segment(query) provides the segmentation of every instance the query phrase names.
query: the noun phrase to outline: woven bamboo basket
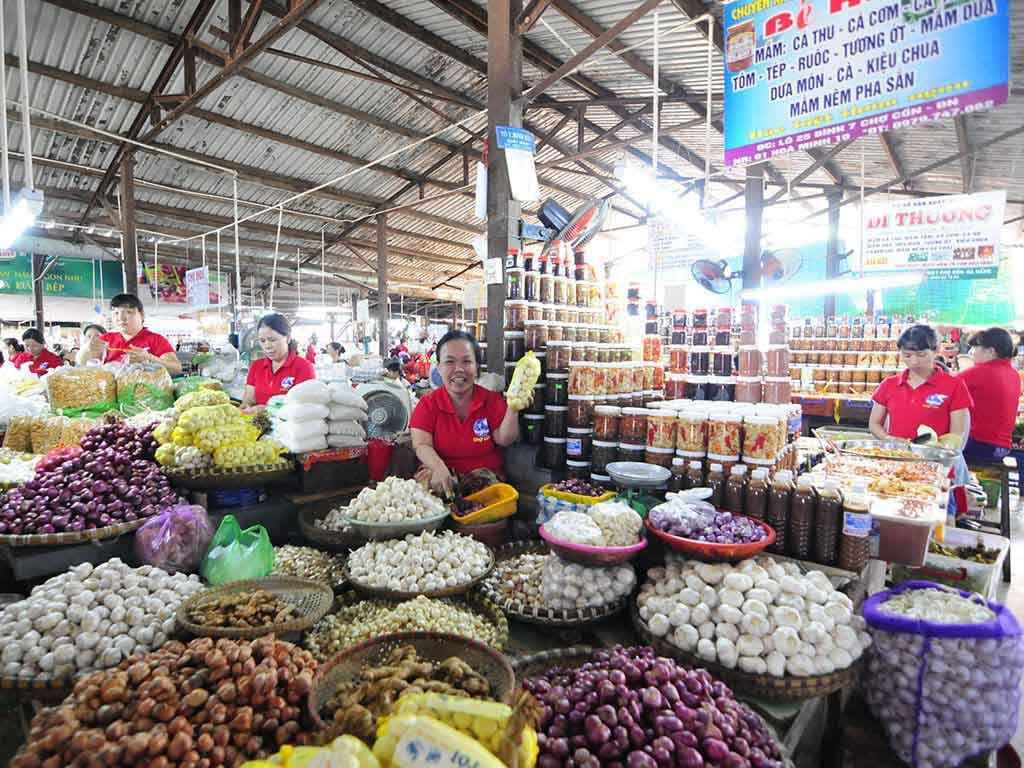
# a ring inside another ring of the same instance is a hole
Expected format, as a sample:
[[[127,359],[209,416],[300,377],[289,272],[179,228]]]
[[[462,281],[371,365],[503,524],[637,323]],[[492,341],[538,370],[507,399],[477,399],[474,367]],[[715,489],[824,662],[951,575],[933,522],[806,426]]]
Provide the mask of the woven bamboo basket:
[[[489,561],[484,573],[465,583],[432,591],[408,592],[373,587],[353,579],[351,572],[346,570],[346,576],[349,583],[356,591],[368,597],[399,601],[412,599],[421,595],[432,598],[452,597],[466,594],[472,590],[484,580],[490,574],[494,567],[495,561],[493,553],[488,552],[489,556]]]
[[[643,642],[652,646],[657,653],[677,660],[689,666],[705,668],[715,677],[723,681],[736,693],[773,700],[794,701],[828,695],[853,684],[859,675],[860,661],[845,669],[828,674],[802,677],[790,676],[778,677],[766,674],[753,674],[737,669],[731,669],[682,650],[652,633],[640,616],[634,604],[630,612],[634,628]]]
[[[408,632],[386,635],[361,643],[341,652],[320,667],[308,699],[309,711],[317,728],[322,729],[328,726],[320,717],[321,711],[339,686],[357,680],[363,669],[369,665],[378,664],[395,648],[402,645],[412,645],[421,658],[439,662],[454,656],[463,660],[490,683],[492,698],[509,703],[515,689],[515,674],[509,661],[504,655],[477,641],[451,634],[428,632]]]
[[[75,532],[65,532],[46,534],[0,535],[0,546],[5,545],[14,548],[44,546],[63,546],[110,539],[135,531],[150,518],[144,518],[109,526]]]
[[[322,509],[318,510],[311,506],[306,506],[301,509],[298,516],[300,531],[306,540],[320,548],[333,552],[346,553],[364,543],[363,538],[350,529],[345,531],[333,531],[321,527],[316,523],[329,515],[330,509]]]
[[[221,637],[235,639],[251,639],[272,633],[277,635],[301,632],[312,626],[329,611],[334,599],[333,590],[328,585],[315,581],[286,576],[271,576],[259,579],[238,581],[207,589],[194,595],[180,605],[176,615],[178,625],[194,636]],[[192,608],[202,601],[215,597],[242,592],[249,592],[261,589],[270,592],[293,607],[299,614],[299,618],[260,627],[246,628],[209,626],[196,624],[190,618]]]
[[[555,628],[569,628],[586,626],[620,613],[626,606],[628,598],[624,597],[606,605],[567,610],[555,609],[528,604],[507,598],[502,595],[485,580],[476,590],[494,602],[510,619],[526,623]],[[504,545],[495,551],[495,563],[526,553],[546,554],[551,550],[546,543],[539,541],[519,542]]]
[[[191,490],[232,489],[271,485],[287,478],[294,473],[294,465],[292,461],[283,460],[270,464],[244,467],[224,468],[207,468],[196,470],[181,470],[165,469],[164,472],[175,485]]]

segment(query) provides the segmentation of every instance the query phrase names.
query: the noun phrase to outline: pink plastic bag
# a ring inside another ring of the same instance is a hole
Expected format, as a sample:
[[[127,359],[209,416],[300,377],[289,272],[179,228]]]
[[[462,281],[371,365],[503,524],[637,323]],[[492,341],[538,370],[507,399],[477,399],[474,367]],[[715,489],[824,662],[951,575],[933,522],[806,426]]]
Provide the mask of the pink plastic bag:
[[[164,509],[137,530],[135,540],[135,552],[141,562],[160,568],[170,573],[179,572],[196,572],[214,534],[214,529],[205,511],[201,506],[181,504]]]

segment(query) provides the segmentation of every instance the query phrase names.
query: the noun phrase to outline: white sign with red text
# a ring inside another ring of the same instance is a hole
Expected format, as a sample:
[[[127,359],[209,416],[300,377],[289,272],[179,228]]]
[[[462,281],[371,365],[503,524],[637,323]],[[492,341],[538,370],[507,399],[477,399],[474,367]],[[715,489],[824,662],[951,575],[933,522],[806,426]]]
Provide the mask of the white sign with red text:
[[[863,268],[865,272],[898,271],[925,271],[930,279],[995,278],[999,264],[1000,242],[1006,199],[1005,190],[972,194],[894,200],[866,205],[863,217]]]

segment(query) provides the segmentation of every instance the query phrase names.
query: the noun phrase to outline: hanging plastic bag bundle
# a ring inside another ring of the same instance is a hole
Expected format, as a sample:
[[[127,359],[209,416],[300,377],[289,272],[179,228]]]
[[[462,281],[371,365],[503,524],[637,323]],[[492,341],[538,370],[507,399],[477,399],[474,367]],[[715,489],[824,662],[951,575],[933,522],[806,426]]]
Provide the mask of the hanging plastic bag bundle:
[[[233,515],[226,515],[220,523],[202,563],[200,573],[205,580],[212,585],[219,585],[233,581],[260,578],[270,573],[274,563],[274,551],[267,531],[264,526],[258,525],[242,530]]]
[[[127,364],[114,367],[117,390],[117,401],[119,410],[126,415],[133,415],[146,411],[160,411],[168,409],[174,405],[173,383],[167,369],[158,364]]]
[[[104,366],[89,365],[81,367],[62,366],[45,377],[48,399],[53,410],[66,416],[91,415],[96,416],[117,407],[117,387],[114,374]]]
[[[910,581],[872,596],[864,603],[863,614],[873,639],[864,684],[866,700],[888,734],[890,745],[903,761],[920,768],[953,768],[970,756],[995,749],[1009,742],[1017,728],[1024,654],[1021,629],[1012,613],[1004,606],[968,592],[956,590],[930,582]],[[837,636],[837,650],[842,653],[845,643]]]
[[[141,562],[160,568],[170,573],[179,572],[196,572],[214,535],[213,525],[201,506],[181,504],[167,507],[140,527],[135,536],[135,552]]]

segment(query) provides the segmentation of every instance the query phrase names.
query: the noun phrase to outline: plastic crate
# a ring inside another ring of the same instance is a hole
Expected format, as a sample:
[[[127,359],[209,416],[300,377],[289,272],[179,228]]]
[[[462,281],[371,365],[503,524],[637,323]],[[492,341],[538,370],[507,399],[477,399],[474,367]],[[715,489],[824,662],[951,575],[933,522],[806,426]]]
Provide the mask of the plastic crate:
[[[892,571],[893,584],[914,580],[931,581],[976,593],[990,600],[996,599],[1004,560],[1008,555],[1010,543],[1008,539],[994,534],[951,528],[946,527],[942,543],[951,546],[973,546],[980,538],[985,548],[999,550],[1000,554],[994,563],[985,564],[928,552],[923,566],[916,568],[894,564]]]

